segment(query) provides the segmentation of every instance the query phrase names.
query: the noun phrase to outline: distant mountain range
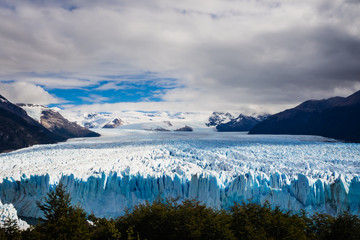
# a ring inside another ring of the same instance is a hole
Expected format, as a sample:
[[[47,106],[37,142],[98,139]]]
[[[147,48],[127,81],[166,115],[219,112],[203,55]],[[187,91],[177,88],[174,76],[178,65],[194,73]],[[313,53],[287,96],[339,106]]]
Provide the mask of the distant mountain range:
[[[360,142],[360,91],[359,91],[345,98],[343,97],[336,97],[320,100],[310,100],[302,103],[294,108],[283,111],[274,115],[270,116],[265,120],[256,125],[248,134],[285,134],[308,135],[317,135],[352,142]]]
[[[240,114],[237,118],[233,118],[229,121],[224,123],[222,123],[216,126],[217,131],[222,132],[232,132],[245,131],[249,131],[256,125],[261,122],[269,116],[267,115],[261,115],[256,117],[243,115],[244,114]]]
[[[56,109],[40,105],[26,104],[15,105],[0,95],[0,153],[38,144],[54,143],[76,137],[95,137],[100,135],[87,128],[117,128],[159,131],[211,131],[215,129],[220,132],[249,131],[249,134],[283,134],[306,135],[317,135],[352,142],[360,142],[360,90],[349,97],[335,97],[327,99],[306,101],[295,107],[273,115],[248,116],[241,114],[235,118],[231,113],[213,112],[210,116],[198,113],[140,112],[125,112],[120,116],[104,113],[95,113],[75,116],[75,120],[80,124],[72,122],[63,117]]]
[[[260,115],[256,117],[252,116],[248,116],[241,114],[237,117],[235,117],[231,114],[227,112],[228,113],[218,112],[213,112],[213,114],[209,117],[208,122],[206,125],[207,127],[214,126],[218,132],[231,132],[248,131],[252,129],[255,125],[267,118],[268,115]]]
[[[68,121],[59,114],[54,111],[41,111],[41,122],[37,121],[28,115],[26,111],[20,107],[12,103],[2,96],[0,94],[0,152],[6,152],[26,147],[37,144],[41,144],[54,143],[66,140],[71,137],[98,136],[100,135]]]
[[[209,117],[210,113],[196,112],[179,112],[157,111],[120,111],[115,113],[101,112],[86,113],[80,112],[65,112],[64,114],[70,119],[77,122],[80,125],[90,129],[111,128],[116,128],[132,130],[164,131],[213,131],[215,128],[208,128],[205,124]]]

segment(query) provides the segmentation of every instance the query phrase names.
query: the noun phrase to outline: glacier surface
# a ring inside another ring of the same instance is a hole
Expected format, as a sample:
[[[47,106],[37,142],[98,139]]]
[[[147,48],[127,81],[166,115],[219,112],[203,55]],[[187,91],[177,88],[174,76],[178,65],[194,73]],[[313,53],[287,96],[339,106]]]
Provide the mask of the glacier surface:
[[[73,139],[66,142],[50,145],[39,145],[0,155],[0,198],[2,202],[13,204],[20,216],[38,217],[42,214],[36,206],[36,201],[42,202],[48,191],[60,181],[64,182],[75,204],[80,204],[88,212],[98,216],[113,217],[121,215],[125,209],[147,200],[152,201],[158,197],[172,197],[182,199],[197,199],[214,208],[228,208],[235,202],[248,201],[260,203],[267,201],[282,208],[297,211],[304,208],[310,213],[318,211],[335,215],[345,210],[360,216],[360,144],[344,143],[325,138],[312,136],[293,136],[249,135],[240,133],[194,132],[159,132],[119,129],[101,129],[102,138]]]

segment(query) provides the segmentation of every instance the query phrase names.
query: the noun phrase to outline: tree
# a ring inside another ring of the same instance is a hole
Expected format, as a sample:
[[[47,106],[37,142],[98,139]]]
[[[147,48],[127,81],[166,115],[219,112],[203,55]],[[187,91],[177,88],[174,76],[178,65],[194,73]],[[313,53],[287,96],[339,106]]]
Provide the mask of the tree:
[[[10,239],[14,240],[22,238],[21,237],[21,235],[19,227],[16,220],[15,219],[11,219],[8,215],[8,217],[6,217],[3,223],[3,226],[0,227],[0,240],[6,239]]]
[[[44,204],[37,203],[39,207],[44,213],[43,223],[37,226],[35,230],[40,233],[42,239],[89,239],[89,230],[88,223],[86,217],[87,216],[83,209],[78,206],[75,207],[71,206],[71,200],[70,195],[66,192],[65,188],[61,182],[60,182],[56,188],[48,194]]]
[[[113,219],[100,218],[96,218],[94,214],[89,215],[89,220],[91,221],[90,228],[91,233],[90,235],[92,240],[117,240],[121,239],[121,235],[115,225],[115,220]]]

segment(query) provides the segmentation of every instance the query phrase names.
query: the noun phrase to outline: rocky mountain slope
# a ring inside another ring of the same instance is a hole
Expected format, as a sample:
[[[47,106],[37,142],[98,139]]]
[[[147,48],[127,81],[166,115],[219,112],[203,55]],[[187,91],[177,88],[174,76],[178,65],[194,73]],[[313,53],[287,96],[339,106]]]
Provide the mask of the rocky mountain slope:
[[[39,105],[27,104],[19,104],[19,106],[26,110],[28,114],[36,119],[47,129],[51,132],[66,139],[70,138],[83,137],[96,137],[101,135],[94,132],[73,122],[71,122],[66,119],[57,111],[47,107]]]
[[[355,142],[360,142],[360,91],[359,91],[347,97],[336,97],[320,100],[309,100],[295,107],[276,114],[269,117],[264,121],[256,125],[249,133],[252,134],[286,134],[309,135],[316,135],[333,138],[346,141]]]
[[[58,135],[51,132],[44,127],[39,123],[27,115],[26,111],[12,103],[0,95],[0,153],[9,151],[37,144],[55,143],[57,142],[67,140],[63,137]]]
[[[207,124],[206,122],[206,126],[210,127],[213,126],[218,126],[220,124],[225,123],[230,121],[235,118],[234,117],[233,115],[227,112],[228,113],[218,112],[213,112],[211,116],[209,118]]]
[[[124,122],[119,118],[115,118],[103,126],[103,128],[116,128],[124,124]]]
[[[267,115],[262,115],[257,117],[242,115],[244,114],[240,114],[237,118],[232,118],[229,122],[221,123],[220,124],[216,126],[217,131],[222,132],[231,132],[244,131],[248,131],[252,129],[255,125],[267,118]]]

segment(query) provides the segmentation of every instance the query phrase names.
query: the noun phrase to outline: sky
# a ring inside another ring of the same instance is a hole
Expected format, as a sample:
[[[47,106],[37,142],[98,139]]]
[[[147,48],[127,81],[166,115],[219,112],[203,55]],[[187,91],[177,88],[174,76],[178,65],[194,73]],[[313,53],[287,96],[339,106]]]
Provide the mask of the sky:
[[[346,96],[360,89],[360,0],[148,0],[0,0],[0,94],[14,102],[38,103],[68,110],[78,110],[96,112],[111,112],[115,110],[178,111],[233,111],[247,113],[274,113],[296,105],[305,100],[327,98],[333,96]]]

